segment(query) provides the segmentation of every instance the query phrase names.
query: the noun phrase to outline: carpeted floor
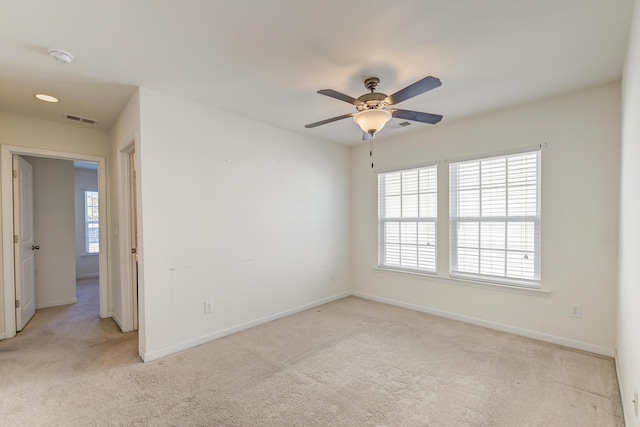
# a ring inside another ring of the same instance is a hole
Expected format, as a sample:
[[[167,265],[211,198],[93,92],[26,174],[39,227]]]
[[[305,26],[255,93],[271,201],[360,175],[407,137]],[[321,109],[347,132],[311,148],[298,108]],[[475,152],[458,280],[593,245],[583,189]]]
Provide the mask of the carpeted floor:
[[[270,323],[144,365],[137,357],[137,334],[121,334],[110,319],[98,320],[98,306],[91,283],[80,285],[79,302],[75,305],[41,310],[18,337],[0,342],[0,424],[15,426],[91,426],[95,425],[204,426],[403,426],[624,426],[613,359],[607,358],[425,314],[350,297]]]

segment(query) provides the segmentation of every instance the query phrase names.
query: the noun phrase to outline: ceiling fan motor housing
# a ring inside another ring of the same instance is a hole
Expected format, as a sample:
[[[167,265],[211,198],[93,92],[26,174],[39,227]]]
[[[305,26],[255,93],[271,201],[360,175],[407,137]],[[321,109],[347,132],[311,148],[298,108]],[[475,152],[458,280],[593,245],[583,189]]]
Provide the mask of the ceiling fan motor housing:
[[[387,96],[386,94],[377,92],[373,92],[362,95],[357,99],[363,103],[356,105],[357,111],[362,111],[370,109],[379,109],[387,107],[389,104],[386,102]]]

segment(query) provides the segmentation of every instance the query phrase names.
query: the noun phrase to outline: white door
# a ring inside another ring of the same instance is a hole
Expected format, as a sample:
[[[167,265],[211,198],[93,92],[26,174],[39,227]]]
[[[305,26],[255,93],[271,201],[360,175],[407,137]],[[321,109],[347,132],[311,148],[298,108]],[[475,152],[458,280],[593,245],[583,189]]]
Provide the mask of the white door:
[[[34,250],[39,249],[34,243],[33,228],[33,177],[32,166],[22,158],[14,155],[13,160],[14,179],[13,184],[14,210],[14,243],[16,306],[16,330],[20,332],[35,313]]]
[[[138,244],[137,219],[136,176],[135,155],[135,151],[132,151],[129,155],[129,171],[130,209],[130,222],[132,255],[131,262],[132,281],[133,321],[133,330],[138,330]]]

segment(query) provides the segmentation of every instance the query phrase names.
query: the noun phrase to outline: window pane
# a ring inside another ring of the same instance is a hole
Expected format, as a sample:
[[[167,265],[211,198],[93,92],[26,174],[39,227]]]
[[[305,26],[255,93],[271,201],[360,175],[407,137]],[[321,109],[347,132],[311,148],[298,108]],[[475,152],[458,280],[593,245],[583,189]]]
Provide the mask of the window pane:
[[[424,246],[418,246],[418,269],[426,270],[435,271],[436,267],[435,263],[436,257],[435,250],[435,246],[430,246],[426,247]]]
[[[387,243],[400,243],[400,224],[396,222],[386,222],[385,225],[385,234],[384,238]]]
[[[458,247],[477,248],[479,247],[479,222],[463,222],[458,224]]]
[[[481,248],[486,249],[505,249],[505,222],[490,222],[488,223],[481,223],[480,230]]]
[[[507,226],[507,250],[529,252],[533,252],[535,247],[535,239],[534,235],[535,225],[533,222],[509,222]]]
[[[401,243],[406,244],[410,244],[417,245],[417,223],[413,222],[403,222],[400,227],[401,231]]]
[[[400,266],[400,246],[397,244],[387,244],[385,250],[385,254],[386,256],[384,265],[395,266]]]
[[[487,188],[482,190],[482,217],[500,217],[506,215],[506,187],[498,187],[496,188]]]
[[[419,210],[419,216],[425,218],[429,217],[434,218],[437,216],[437,193],[420,193]]]
[[[392,173],[386,175],[384,180],[385,184],[385,194],[389,196],[394,195],[399,195],[401,192],[401,173]]]
[[[386,197],[385,204],[386,209],[384,213],[385,218],[401,218],[401,200],[402,202],[401,196],[397,196]]]
[[[401,245],[401,258],[402,266],[409,269],[417,269],[417,247],[414,245]]]
[[[417,224],[418,233],[417,238],[417,243],[420,245],[435,247],[436,240],[435,231],[435,222],[421,222]]]
[[[418,194],[411,194],[409,195],[402,195],[402,218],[414,218],[418,217]]]
[[[458,263],[457,267],[457,271],[471,273],[479,273],[479,252],[477,249],[465,248],[459,248],[458,250],[457,259]]]
[[[402,172],[402,194],[413,194],[418,192],[418,173],[417,169],[412,171]]]
[[[459,197],[458,201],[459,211],[459,217],[476,217],[480,216],[480,193],[479,189],[468,189],[466,190],[460,190],[458,193]]]
[[[499,276],[504,276],[505,272],[505,252],[497,250],[489,250],[481,249],[480,254],[480,274],[486,275]]]

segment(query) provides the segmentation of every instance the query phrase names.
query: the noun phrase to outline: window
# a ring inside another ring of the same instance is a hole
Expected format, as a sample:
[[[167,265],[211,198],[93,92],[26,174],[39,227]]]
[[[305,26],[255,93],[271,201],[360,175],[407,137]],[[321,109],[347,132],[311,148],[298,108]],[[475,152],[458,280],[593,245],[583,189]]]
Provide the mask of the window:
[[[522,153],[450,163],[450,274],[454,277],[489,280],[524,286],[539,287],[540,277],[540,151]]]
[[[84,190],[85,222],[85,250],[86,254],[99,254],[99,216],[98,193],[97,191]]]
[[[427,167],[378,174],[379,218],[379,267],[402,270],[436,273],[436,229],[437,207],[437,164]]]

